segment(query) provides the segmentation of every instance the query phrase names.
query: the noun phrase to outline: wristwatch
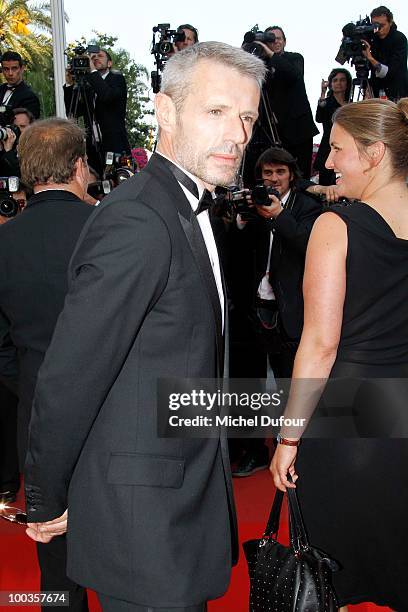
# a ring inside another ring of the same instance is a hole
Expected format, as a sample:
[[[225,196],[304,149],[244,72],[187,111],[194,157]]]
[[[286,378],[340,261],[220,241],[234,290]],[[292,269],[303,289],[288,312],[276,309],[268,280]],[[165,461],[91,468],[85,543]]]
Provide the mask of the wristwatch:
[[[296,440],[290,440],[281,436],[281,434],[278,434],[276,440],[277,438],[277,443],[280,444],[288,446],[293,446],[297,447],[300,445],[301,441],[300,439]]]

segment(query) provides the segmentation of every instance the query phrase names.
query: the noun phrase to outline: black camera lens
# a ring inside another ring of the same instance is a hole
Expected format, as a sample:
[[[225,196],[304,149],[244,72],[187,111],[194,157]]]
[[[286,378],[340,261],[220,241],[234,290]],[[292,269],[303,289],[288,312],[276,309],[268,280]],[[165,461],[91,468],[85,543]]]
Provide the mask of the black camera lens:
[[[173,49],[172,43],[169,41],[163,41],[161,42],[160,43],[159,50],[162,55],[166,55],[172,51]]]
[[[278,191],[272,187],[262,185],[258,185],[253,188],[251,196],[253,201],[255,205],[260,206],[271,206],[271,200],[269,199],[269,195],[272,195],[280,199],[280,195]]]
[[[19,211],[19,205],[17,201],[11,196],[9,197],[3,197],[0,201],[0,215],[8,218],[16,216]]]
[[[260,206],[266,206],[270,205],[269,193],[266,187],[262,185],[258,185],[253,188],[251,197],[255,205]]]

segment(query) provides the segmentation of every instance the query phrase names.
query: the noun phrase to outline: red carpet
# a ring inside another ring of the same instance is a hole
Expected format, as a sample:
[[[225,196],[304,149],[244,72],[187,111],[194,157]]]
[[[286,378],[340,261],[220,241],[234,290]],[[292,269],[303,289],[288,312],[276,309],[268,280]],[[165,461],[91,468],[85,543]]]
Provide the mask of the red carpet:
[[[10,524],[0,519],[0,591],[34,591],[38,590],[39,575],[36,562],[35,544],[25,535],[23,527]],[[265,525],[272,501],[274,490],[269,473],[265,470],[247,478],[234,480],[239,520],[241,541],[260,536]],[[248,581],[246,563],[242,553],[240,562],[233,572],[231,584],[228,593],[222,598],[210,604],[208,612],[248,612]],[[349,607],[350,612],[373,612],[377,611],[390,612],[390,608],[381,608],[372,604],[364,604]],[[95,612],[101,610],[94,594],[90,593],[91,612]],[[287,538],[287,520],[285,512],[281,536]],[[12,610],[40,610],[38,606],[24,607],[13,606]],[[22,499],[20,498],[17,505],[23,507]]]

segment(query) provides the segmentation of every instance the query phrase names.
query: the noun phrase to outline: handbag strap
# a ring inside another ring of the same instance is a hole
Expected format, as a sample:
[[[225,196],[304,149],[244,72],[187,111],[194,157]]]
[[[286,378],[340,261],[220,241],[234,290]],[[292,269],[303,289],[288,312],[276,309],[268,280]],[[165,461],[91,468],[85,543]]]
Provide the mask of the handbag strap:
[[[274,499],[266,528],[264,534],[265,537],[269,537],[273,535],[277,535],[279,529],[280,517],[284,493],[278,489],[277,489],[275,493]]]
[[[287,488],[287,492],[289,513],[289,522],[291,546],[295,553],[300,551],[309,549],[310,547],[303,520],[297,495],[296,489]],[[269,537],[278,534],[282,504],[284,496],[283,492],[277,489],[275,493],[274,499],[266,528],[264,533],[264,537]],[[288,480],[292,482],[291,474],[288,474]]]
[[[304,523],[300,507],[296,489],[291,489],[287,489],[289,513],[290,535],[291,544],[294,551],[296,552],[308,550],[310,547]]]

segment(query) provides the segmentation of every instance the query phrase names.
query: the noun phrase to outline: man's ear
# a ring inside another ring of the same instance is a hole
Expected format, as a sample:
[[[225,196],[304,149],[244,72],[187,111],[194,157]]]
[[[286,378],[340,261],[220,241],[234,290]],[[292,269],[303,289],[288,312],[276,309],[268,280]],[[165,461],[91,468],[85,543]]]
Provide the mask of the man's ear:
[[[109,60],[108,59],[107,65],[109,69],[111,69],[113,64],[113,62]]]
[[[86,162],[83,158],[79,157],[76,161],[74,165],[74,177],[75,179],[79,179],[81,182],[86,180],[87,182],[89,179],[89,175],[88,166]]]
[[[176,109],[173,100],[167,95],[160,92],[155,96],[155,113],[159,128],[165,132],[172,132],[176,126],[177,120],[176,122],[177,116]]]
[[[379,165],[382,161],[384,157],[386,152],[386,146],[382,141],[378,141],[368,146],[366,151],[371,167],[375,167]]]

